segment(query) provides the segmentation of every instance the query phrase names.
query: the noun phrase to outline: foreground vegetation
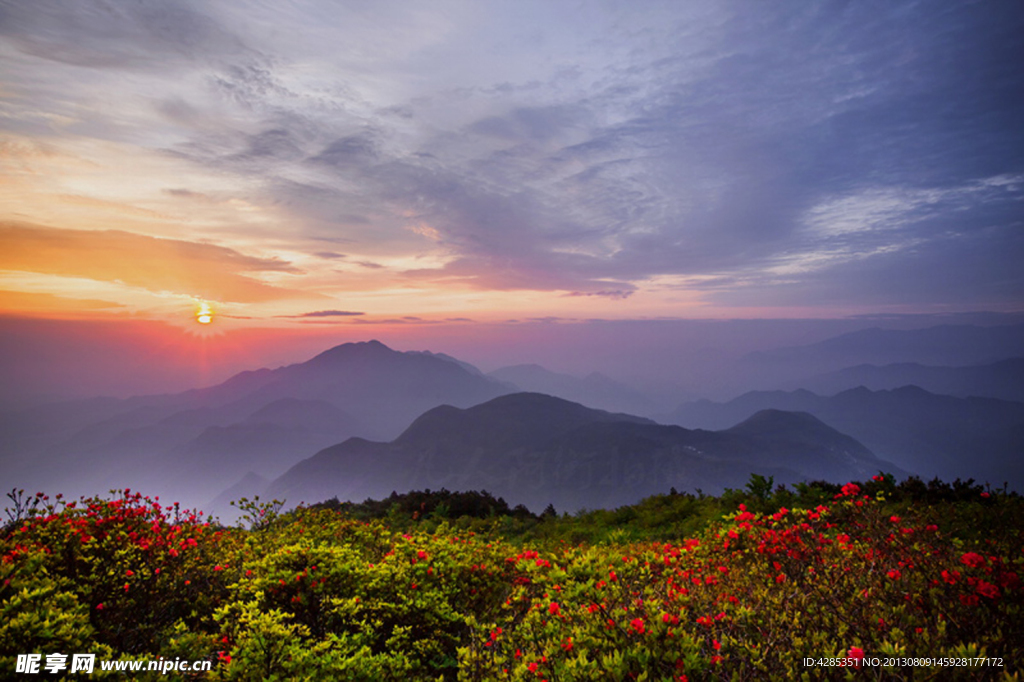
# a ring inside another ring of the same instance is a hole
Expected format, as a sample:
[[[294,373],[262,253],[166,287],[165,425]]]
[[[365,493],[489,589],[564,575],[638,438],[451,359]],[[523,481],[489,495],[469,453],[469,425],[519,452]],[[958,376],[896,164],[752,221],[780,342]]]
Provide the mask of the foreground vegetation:
[[[241,526],[231,529],[131,491],[71,502],[16,495],[0,540],[0,676],[12,677],[19,653],[95,653],[99,659],[210,659],[209,680],[320,679],[527,680],[996,679],[1016,677],[1024,657],[1024,524],[1024,502],[1016,495],[964,483],[897,482],[881,475],[863,483],[802,485],[791,491],[755,475],[746,489],[717,496],[674,494],[652,497],[632,507],[559,516],[550,508],[540,516],[479,493],[421,492],[356,505],[331,502],[279,515],[280,504],[243,501]]]

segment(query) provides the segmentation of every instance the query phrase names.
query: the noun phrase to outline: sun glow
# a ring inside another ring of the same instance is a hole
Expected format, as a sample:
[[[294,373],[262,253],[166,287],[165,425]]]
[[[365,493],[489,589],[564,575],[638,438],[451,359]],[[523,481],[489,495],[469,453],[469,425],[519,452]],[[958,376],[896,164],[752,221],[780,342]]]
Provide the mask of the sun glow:
[[[197,323],[205,325],[212,323],[213,319],[213,312],[209,303],[205,302],[200,302],[196,312],[196,318]]]

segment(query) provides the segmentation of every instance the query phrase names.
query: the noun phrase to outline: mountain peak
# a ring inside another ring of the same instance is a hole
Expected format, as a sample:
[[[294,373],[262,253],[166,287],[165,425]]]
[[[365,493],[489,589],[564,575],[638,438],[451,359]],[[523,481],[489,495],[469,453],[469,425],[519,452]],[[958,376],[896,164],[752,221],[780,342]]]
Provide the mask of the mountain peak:
[[[586,424],[610,421],[655,424],[650,420],[625,414],[616,414],[586,407],[577,403],[540,393],[522,392],[500,396],[467,409],[457,409],[444,405],[424,413],[409,426],[395,442],[403,444],[425,442],[429,440],[468,443],[491,446],[499,442],[509,447],[518,447],[527,444],[536,445]]]
[[[399,352],[393,350],[378,340],[372,340],[364,342],[349,342],[331,348],[317,355],[308,362],[314,364],[319,364],[325,362],[333,362],[343,359],[348,359],[362,357],[380,357],[390,354],[395,354]]]
[[[834,430],[832,428],[813,415],[805,411],[795,411],[766,408],[757,412],[742,422],[733,427],[730,431],[793,430],[797,430],[809,428]]]

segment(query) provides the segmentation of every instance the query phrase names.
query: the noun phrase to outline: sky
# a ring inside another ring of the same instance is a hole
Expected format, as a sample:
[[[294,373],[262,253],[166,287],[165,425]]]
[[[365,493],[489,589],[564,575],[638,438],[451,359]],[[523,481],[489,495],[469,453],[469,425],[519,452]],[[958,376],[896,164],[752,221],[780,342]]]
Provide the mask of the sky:
[[[868,315],[935,315],[1024,312],[1024,5],[1017,2],[688,2],[208,0],[0,0],[0,320],[10,357],[78,332],[109,346],[106,368],[130,338],[136,364],[172,337],[212,356],[255,361],[335,340],[384,337],[412,347],[445,338],[500,343],[523,328],[703,319],[846,319]],[[211,312],[211,325],[195,323],[202,311]]]

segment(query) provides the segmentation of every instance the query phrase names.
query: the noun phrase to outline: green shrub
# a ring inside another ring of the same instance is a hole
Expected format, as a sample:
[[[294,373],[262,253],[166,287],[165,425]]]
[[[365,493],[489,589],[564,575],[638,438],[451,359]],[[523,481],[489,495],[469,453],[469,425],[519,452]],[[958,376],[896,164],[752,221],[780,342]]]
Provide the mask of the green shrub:
[[[850,670],[804,667],[804,658],[999,657],[1005,666],[955,670],[910,666],[854,672],[884,679],[989,678],[1018,673],[1024,650],[1024,531],[1021,500],[1015,495],[964,484],[897,482],[881,474],[863,484],[806,484],[786,489],[765,478],[719,497],[674,494],[655,496],[629,508],[544,518],[486,511],[490,496],[430,492],[432,507],[402,508],[422,494],[393,499],[387,508],[367,502],[350,514],[332,503],[281,514],[276,504],[243,503],[251,518],[239,528],[222,528],[129,491],[68,503],[38,497],[19,506],[0,540],[0,666],[12,671],[19,653],[96,653],[98,658],[207,659],[217,663],[207,679],[496,680],[760,679],[843,678]],[[455,516],[463,501],[471,514]]]

